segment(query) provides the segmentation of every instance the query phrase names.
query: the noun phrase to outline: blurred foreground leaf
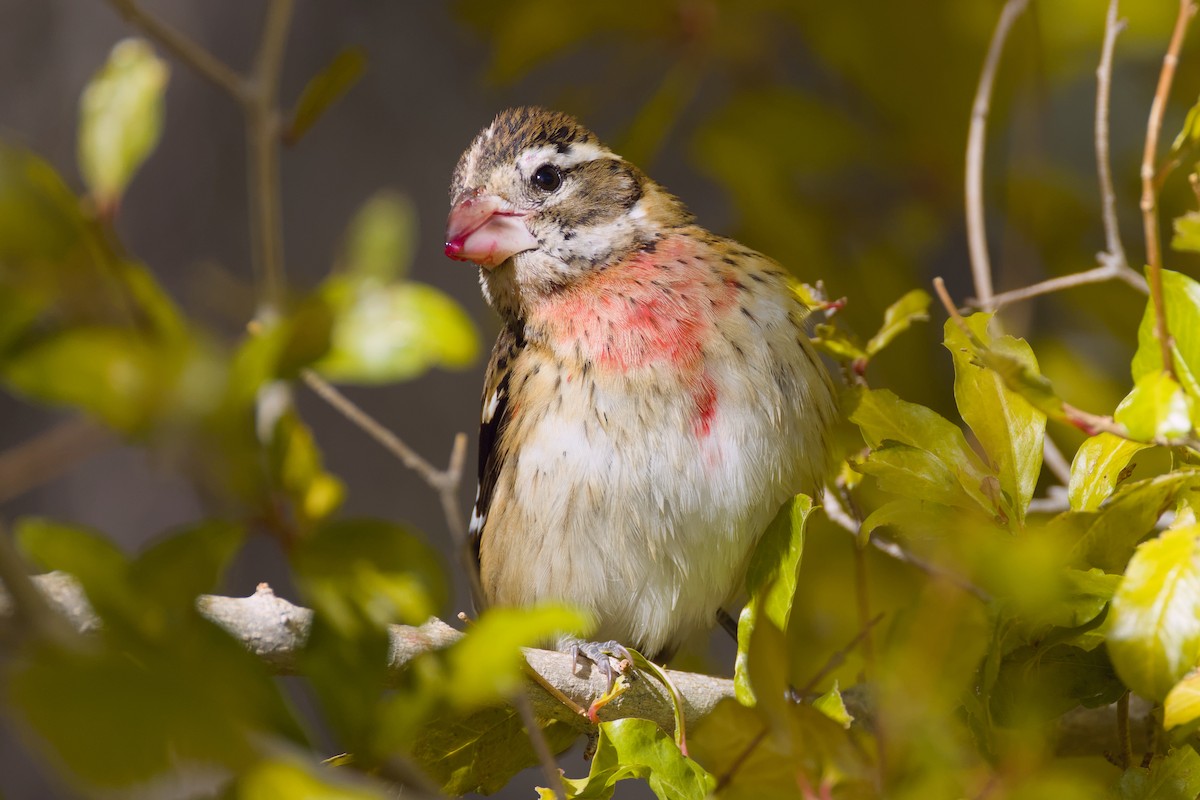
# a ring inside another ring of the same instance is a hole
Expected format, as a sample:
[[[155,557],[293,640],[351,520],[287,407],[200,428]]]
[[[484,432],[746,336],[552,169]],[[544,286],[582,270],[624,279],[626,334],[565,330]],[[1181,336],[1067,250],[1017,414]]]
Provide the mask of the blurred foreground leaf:
[[[1190,745],[1184,744],[1173,749],[1163,758],[1156,757],[1148,769],[1133,766],[1123,774],[1117,786],[1118,800],[1194,800],[1200,793],[1200,757]]]
[[[106,63],[92,78],[81,97],[78,154],[80,170],[98,206],[102,209],[111,209],[117,204],[130,180],[158,143],[161,133],[164,110],[164,95],[170,71],[165,61],[157,57],[152,46],[144,40],[132,38],[116,43]]]
[[[328,109],[357,83],[366,69],[366,55],[362,48],[352,47],[340,51],[331,62],[309,80],[304,88],[283,134],[284,141],[288,144],[295,144]]]

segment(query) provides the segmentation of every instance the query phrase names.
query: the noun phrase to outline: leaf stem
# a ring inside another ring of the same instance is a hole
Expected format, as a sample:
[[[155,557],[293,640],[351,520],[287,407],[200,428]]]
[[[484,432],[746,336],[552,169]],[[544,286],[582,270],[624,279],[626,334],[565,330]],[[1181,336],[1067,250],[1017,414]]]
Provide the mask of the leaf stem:
[[[1176,375],[1173,362],[1173,340],[1168,328],[1161,272],[1163,267],[1157,211],[1158,191],[1155,166],[1158,141],[1167,99],[1178,62],[1178,58],[1190,19],[1197,7],[1189,0],[1180,0],[1179,10],[1169,45],[1164,58],[1148,121],[1141,168],[1142,194],[1140,203],[1143,219],[1150,293],[1155,314],[1155,331],[1161,350],[1164,371],[1174,380]]]

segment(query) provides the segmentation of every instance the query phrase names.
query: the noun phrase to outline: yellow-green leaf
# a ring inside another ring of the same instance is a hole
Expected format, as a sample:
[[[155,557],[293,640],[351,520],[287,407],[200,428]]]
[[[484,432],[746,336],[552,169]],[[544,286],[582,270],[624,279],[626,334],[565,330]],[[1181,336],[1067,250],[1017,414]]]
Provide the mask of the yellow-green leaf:
[[[1188,435],[1192,429],[1193,399],[1186,394],[1181,385],[1163,371],[1153,371],[1139,377],[1133,389],[1120,404],[1114,414],[1115,421],[1124,425],[1132,438],[1144,441],[1162,440],[1171,441]]]
[[[1108,638],[1108,650],[1119,675],[1131,690],[1151,700],[1161,702],[1179,681],[1200,662],[1200,527],[1193,526],[1168,531],[1138,547],[1112,600]]]
[[[910,291],[888,307],[885,311],[883,322],[879,330],[866,344],[866,352],[873,356],[882,350],[916,321],[928,320],[928,308],[932,297],[922,289],[915,289]]]
[[[705,800],[716,786],[716,779],[698,764],[682,754],[674,741],[653,722],[645,719],[628,718],[599,724],[596,749],[588,775],[585,779],[565,780],[569,798],[586,798],[600,800],[612,798],[616,782],[633,778],[645,780],[659,800]]]
[[[417,218],[412,202],[405,195],[385,190],[376,193],[364,203],[347,228],[343,267],[347,273],[357,278],[370,279],[386,282],[403,277],[411,264],[417,241]]]
[[[1164,702],[1164,712],[1163,725],[1168,730],[1179,726],[1188,724],[1200,718],[1200,671],[1193,670],[1169,690]]]
[[[1123,478],[1126,469],[1134,455],[1150,446],[1108,433],[1102,433],[1086,440],[1078,449],[1072,463],[1068,491],[1068,498],[1072,509],[1078,511],[1096,510],[1110,495]]]
[[[1184,274],[1165,269],[1161,273],[1168,326],[1173,340],[1172,355],[1176,376],[1183,387],[1194,400],[1200,400],[1200,382],[1196,379],[1200,367],[1200,283]],[[1131,364],[1132,377],[1136,382],[1148,374],[1163,372],[1162,352],[1156,333],[1154,304],[1148,301],[1138,332],[1138,347]]]
[[[100,208],[109,208],[116,204],[132,177],[156,146],[161,133],[164,104],[163,100],[169,73],[166,63],[157,57],[151,45],[144,40],[133,38],[115,44],[106,63],[92,78],[81,97],[78,154],[80,170]]]
[[[961,416],[975,434],[987,455],[996,464],[1001,488],[1010,498],[1018,522],[1022,521],[1040,474],[1046,415],[1008,387],[1002,376],[976,360],[971,342],[952,318],[945,323],[945,345],[953,356],[955,371],[954,394]],[[1029,345],[1022,340],[1006,336],[992,339],[987,329],[992,314],[979,313],[967,318],[966,323],[977,338],[992,350],[1020,362],[1030,372],[1037,374],[1037,362]]]

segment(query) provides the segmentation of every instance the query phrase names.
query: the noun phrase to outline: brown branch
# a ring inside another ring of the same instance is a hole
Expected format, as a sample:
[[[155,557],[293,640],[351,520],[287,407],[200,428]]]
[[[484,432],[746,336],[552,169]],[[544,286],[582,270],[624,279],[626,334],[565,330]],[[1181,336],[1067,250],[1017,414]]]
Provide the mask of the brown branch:
[[[966,219],[969,249],[976,294],[985,310],[993,310],[993,292],[991,268],[987,245],[983,198],[983,171],[987,121],[995,78],[1004,44],[1015,20],[1027,7],[1029,0],[1007,0],[999,18],[988,49],[972,108],[967,144],[965,185]]]
[[[1180,0],[1179,10],[1170,42],[1164,58],[1148,121],[1141,168],[1142,194],[1140,205],[1142,211],[1151,299],[1154,307],[1156,323],[1155,332],[1160,345],[1164,371],[1174,379],[1173,342],[1168,328],[1161,273],[1163,268],[1157,211],[1156,160],[1157,146],[1166,104],[1188,23],[1197,8],[1190,0]]]
[[[115,444],[115,439],[109,431],[86,417],[79,416],[66,420],[26,441],[0,453],[0,504],[12,499],[36,487],[53,480],[68,472],[83,461]]]
[[[162,21],[142,9],[135,0],[109,0],[110,5],[130,24],[154,40],[197,73],[223,90],[240,103],[244,104],[249,93],[245,79],[201,46]]]

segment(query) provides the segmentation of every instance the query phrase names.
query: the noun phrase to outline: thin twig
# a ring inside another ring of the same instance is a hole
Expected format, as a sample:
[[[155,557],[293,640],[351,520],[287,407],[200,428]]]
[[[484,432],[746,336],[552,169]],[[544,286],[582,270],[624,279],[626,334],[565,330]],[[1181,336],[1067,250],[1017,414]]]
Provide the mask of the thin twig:
[[[269,0],[263,31],[250,82],[252,88],[245,106],[248,168],[247,177],[252,219],[251,232],[254,271],[260,285],[259,292],[260,312],[270,316],[283,312],[285,295],[281,201],[279,175],[280,141],[280,113],[277,107],[278,87],[286,39],[295,0]]]
[[[1174,380],[1173,343],[1167,322],[1161,272],[1163,267],[1157,212],[1157,187],[1155,183],[1157,146],[1166,104],[1188,23],[1197,8],[1190,0],[1180,0],[1180,5],[1171,39],[1162,66],[1148,121],[1141,168],[1142,194],[1140,205],[1142,211],[1151,299],[1155,310],[1156,336],[1159,342],[1164,371]]]
[[[1121,749],[1120,753],[1121,769],[1127,769],[1133,765],[1133,754],[1129,723],[1129,704],[1130,694],[1127,690],[1119,699],[1117,703],[1117,721],[1118,739]]]
[[[1015,20],[1027,7],[1029,0],[1008,0],[1002,11],[988,49],[972,108],[968,137],[965,184],[966,218],[969,250],[976,294],[985,310],[993,310],[993,291],[990,261],[988,254],[983,199],[983,171],[987,121],[996,73],[1005,41]]]
[[[1105,264],[1088,270],[1057,277],[992,296],[992,308],[997,309],[1003,306],[1040,296],[1084,285],[1106,282],[1115,279],[1120,279],[1142,293],[1149,292],[1145,280],[1130,268],[1116,268],[1111,264]],[[970,303],[982,307],[982,303],[973,298]],[[1108,253],[1100,253],[1100,259],[1107,258]]]
[[[66,473],[86,459],[112,446],[116,440],[109,431],[86,417],[80,416],[64,421],[28,440],[0,453],[0,503],[10,500]]]
[[[1043,441],[1043,463],[1058,480],[1064,485],[1070,484],[1070,464],[1049,435],[1045,435]]]
[[[153,39],[203,77],[225,91],[240,103],[245,103],[249,93],[246,81],[233,70],[197,43],[177,31],[169,25],[143,10],[135,0],[108,0],[115,10],[129,23]]]
[[[1097,68],[1097,98],[1095,116],[1095,145],[1098,177],[1100,186],[1102,214],[1106,240],[1106,252],[1100,255],[1102,265],[1112,267],[1120,276],[1129,273],[1141,280],[1140,275],[1129,267],[1120,234],[1111,169],[1109,127],[1112,66],[1116,39],[1125,26],[1125,20],[1118,20],[1118,0],[1110,0],[1107,13],[1100,63]]]
[[[340,413],[395,456],[407,467],[415,472],[438,494],[450,533],[464,561],[473,596],[479,611],[483,610],[484,599],[477,566],[467,544],[467,531],[459,505],[458,491],[461,484],[467,448],[467,436],[461,432],[455,436],[447,470],[439,470],[427,461],[390,430],[369,415],[332,385],[309,368],[301,372],[302,379],[308,387]]]
[[[896,560],[909,565],[930,576],[948,582],[986,602],[991,600],[990,594],[961,576],[948,571],[911,553],[900,545],[873,533],[869,542],[874,548]],[[834,493],[827,488],[824,493],[822,506],[828,519],[839,527],[856,537],[860,534],[861,525],[846,512]]]
[[[512,700],[522,719],[528,738],[542,768],[550,789],[558,800],[565,800],[566,796],[562,773],[534,713],[529,697],[522,691],[517,691]]]
[[[802,697],[811,694],[825,677],[835,669],[843,664],[848,656],[864,639],[873,628],[885,618],[885,612],[879,612],[864,626],[858,632],[845,646],[831,655],[824,664],[803,687],[797,690],[796,694]]]

